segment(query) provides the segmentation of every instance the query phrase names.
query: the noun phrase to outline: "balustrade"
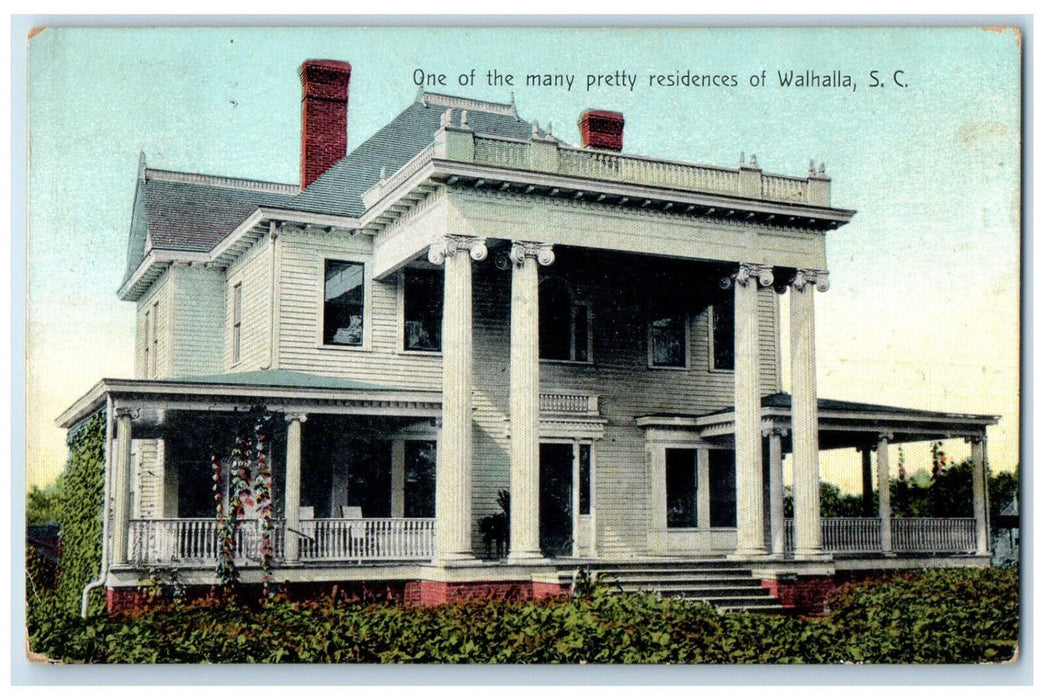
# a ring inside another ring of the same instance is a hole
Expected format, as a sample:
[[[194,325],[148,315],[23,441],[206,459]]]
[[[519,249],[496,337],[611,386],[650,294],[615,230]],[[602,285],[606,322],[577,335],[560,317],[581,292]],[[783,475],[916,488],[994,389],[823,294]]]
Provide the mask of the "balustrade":
[[[287,533],[282,521],[272,521],[271,540],[275,560],[282,560],[286,536],[300,538],[300,559],[314,561],[425,561],[433,559],[435,520],[425,518],[399,519],[388,518],[363,519],[324,519],[302,520],[297,531]],[[206,564],[216,562],[220,549],[218,538],[219,523],[214,519],[177,518],[157,520],[132,520],[130,524],[130,541],[131,561],[137,564]],[[260,523],[256,520],[242,520],[236,533],[234,547],[236,561],[245,565],[260,564],[262,535]]]
[[[974,552],[976,548],[974,518],[896,518],[891,520],[892,549],[897,553],[965,553]],[[823,551],[839,553],[870,553],[882,551],[880,521],[876,518],[822,518]],[[793,550],[793,520],[787,520],[785,530],[787,551]]]

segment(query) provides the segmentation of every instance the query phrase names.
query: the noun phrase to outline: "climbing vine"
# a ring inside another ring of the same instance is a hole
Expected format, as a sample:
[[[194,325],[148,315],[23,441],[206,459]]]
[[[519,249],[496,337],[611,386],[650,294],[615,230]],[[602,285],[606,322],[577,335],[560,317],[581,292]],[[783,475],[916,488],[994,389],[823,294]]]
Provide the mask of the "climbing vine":
[[[258,551],[260,558],[265,596],[270,595],[272,579],[271,568],[274,556],[272,510],[271,431],[272,414],[260,406],[251,409],[239,423],[230,453],[226,456],[217,451],[211,457],[218,538],[218,553],[217,574],[223,586],[235,588],[240,578],[236,557],[242,537],[239,532],[245,521],[246,509],[251,508],[257,513],[259,529]],[[228,496],[226,501],[223,491],[223,474],[228,471]]]
[[[102,561],[102,524],[105,460],[105,413],[100,412],[70,432],[68,438],[69,456],[55,513],[61,526],[61,549],[57,590],[61,606],[71,612],[78,612],[83,588],[100,573]]]

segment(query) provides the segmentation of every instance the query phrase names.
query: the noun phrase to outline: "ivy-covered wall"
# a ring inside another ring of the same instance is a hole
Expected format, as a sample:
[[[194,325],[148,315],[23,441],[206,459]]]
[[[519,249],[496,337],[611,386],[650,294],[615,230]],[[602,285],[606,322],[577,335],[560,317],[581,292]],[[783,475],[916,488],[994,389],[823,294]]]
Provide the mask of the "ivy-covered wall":
[[[79,612],[83,588],[100,573],[102,558],[102,518],[104,491],[105,451],[105,413],[100,412],[69,433],[68,441],[70,456],[62,481],[63,487],[58,499],[57,515],[61,526],[61,550],[57,593],[62,607],[70,612]]]

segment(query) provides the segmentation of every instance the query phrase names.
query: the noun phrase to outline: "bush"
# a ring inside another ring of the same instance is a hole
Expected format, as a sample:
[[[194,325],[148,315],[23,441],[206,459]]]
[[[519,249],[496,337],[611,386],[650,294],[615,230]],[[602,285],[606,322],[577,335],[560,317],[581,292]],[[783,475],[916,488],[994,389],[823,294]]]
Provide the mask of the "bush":
[[[470,601],[426,609],[387,605],[344,604],[331,599],[307,603],[291,603],[278,597],[250,608],[229,600],[209,599],[188,604],[167,603],[134,613],[80,620],[49,599],[30,606],[29,625],[33,650],[66,662],[147,663],[347,663],[827,663],[850,662],[934,663],[1000,661],[1013,657],[1018,635],[1017,573],[997,570],[953,570],[895,577],[870,584],[848,585],[834,594],[828,617],[808,619],[768,615],[720,614],[702,603],[660,599],[651,595],[614,595],[597,586],[589,596],[532,602]]]

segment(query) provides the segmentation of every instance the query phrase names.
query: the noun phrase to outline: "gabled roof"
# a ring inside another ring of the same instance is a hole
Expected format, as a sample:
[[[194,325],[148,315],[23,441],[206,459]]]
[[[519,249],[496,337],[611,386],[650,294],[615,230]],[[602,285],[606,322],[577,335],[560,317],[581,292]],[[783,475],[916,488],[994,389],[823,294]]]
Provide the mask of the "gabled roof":
[[[143,259],[148,248],[193,252],[208,252],[259,206],[285,207],[289,205],[297,188],[292,185],[183,173],[142,168],[136,192],[128,250],[127,266],[124,281],[129,279]]]
[[[527,139],[532,136],[533,126],[518,116],[514,105],[473,100],[421,92],[412,104],[353,151],[332,166],[303,192],[296,185],[158,170],[145,168],[143,156],[133,211],[124,284],[129,280],[144,258],[149,248],[202,253],[209,252],[254,211],[261,206],[312,213],[354,217],[365,212],[361,194],[380,180],[382,170],[390,176],[432,143],[446,109],[467,110],[469,125],[476,133],[508,138]]]

